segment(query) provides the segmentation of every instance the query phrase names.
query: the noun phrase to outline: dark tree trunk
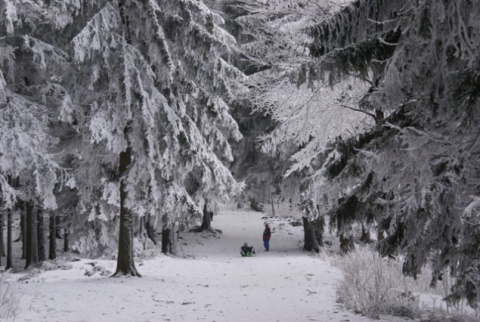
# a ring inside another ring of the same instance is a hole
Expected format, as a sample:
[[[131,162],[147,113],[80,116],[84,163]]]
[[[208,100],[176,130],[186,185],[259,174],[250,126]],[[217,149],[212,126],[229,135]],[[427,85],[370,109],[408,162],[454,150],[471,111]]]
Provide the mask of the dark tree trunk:
[[[272,216],[275,216],[275,212],[274,201],[274,197],[272,193],[270,192],[271,207],[272,209]]]
[[[37,209],[37,231],[38,251],[38,258],[40,262],[46,260],[45,251],[45,242],[44,223],[43,212],[41,209]]]
[[[27,212],[27,202],[23,201],[22,204],[23,208],[21,214],[21,218],[23,219],[23,223],[21,224],[22,230],[22,259],[26,259],[27,255],[27,234],[29,223],[28,225]]]
[[[122,275],[141,276],[136,269],[134,261],[133,242],[133,216],[129,209],[127,209],[125,203],[127,196],[125,178],[128,169],[132,162],[132,150],[128,136],[129,132],[131,132],[131,123],[128,123],[124,129],[124,137],[126,140],[128,145],[125,151],[122,151],[119,156],[119,163],[120,187],[120,214],[117,268],[113,276]],[[119,13],[123,27],[123,29],[125,40],[127,44],[131,44],[131,37],[128,17],[125,13],[125,0],[118,0]]]
[[[377,232],[377,241],[380,241],[384,239],[384,231],[380,229],[378,229]]]
[[[370,232],[368,228],[367,230],[363,224],[362,225],[362,231],[360,240],[365,243],[367,243],[367,244],[371,242]]]
[[[65,224],[64,231],[63,249],[64,252],[68,252],[69,250],[69,234],[70,228],[69,224],[67,224],[64,220],[64,226]],[[66,218],[65,219],[66,221]]]
[[[7,252],[6,265],[6,269],[9,269],[13,267],[12,262],[12,222],[13,218],[11,209],[7,209],[8,213],[7,232]]]
[[[125,206],[125,200],[127,196],[125,189],[125,185],[122,179],[120,186],[120,222],[119,233],[118,254],[117,267],[116,271],[114,275],[127,275],[138,276],[138,272],[137,272],[134,264],[132,238],[131,239],[132,229],[132,221],[131,215],[129,211]]]
[[[355,247],[354,246],[352,237],[344,237],[343,233],[342,235],[341,233],[339,238],[340,240],[340,249],[342,253],[347,253],[354,250]]]
[[[211,230],[212,230],[211,225],[211,223],[213,215],[208,210],[208,200],[205,200],[205,202],[203,210],[203,218],[201,226],[198,228],[192,231],[199,232]]]
[[[304,250],[309,251],[314,251],[318,253],[320,250],[316,234],[316,231],[314,223],[310,222],[308,218],[306,217],[302,217],[304,230]]]
[[[2,258],[4,255],[4,239],[3,234],[4,218],[4,214],[2,210],[0,210],[0,266],[2,266]]]
[[[124,180],[122,177],[120,185],[120,219],[119,236],[118,251],[117,268],[114,276],[119,275],[124,275],[141,276],[136,269],[134,262],[133,245],[133,224],[132,215],[129,210],[125,206],[125,202],[127,195]],[[120,155],[120,167],[126,166],[130,163],[126,159],[130,160],[131,148],[129,147],[126,152],[122,152]]]
[[[56,224],[55,215],[54,213],[50,213],[49,220],[49,257],[47,257],[51,260],[56,259],[56,237]]]
[[[167,253],[171,253],[172,249],[172,244],[170,236],[171,229],[163,229],[162,232],[162,253],[167,254]]]
[[[71,225],[72,213],[65,213],[63,216],[63,227],[64,231],[63,250],[64,252],[68,252],[69,250],[69,238],[71,229]]]
[[[318,218],[314,221],[315,227],[316,238],[319,246],[323,246],[323,237],[325,225],[325,220],[323,216]]]
[[[4,228],[4,211],[0,210],[0,267],[2,264],[2,257],[5,256],[6,256],[5,249],[4,232],[3,234]]]
[[[26,218],[27,227],[26,228],[26,245],[25,268],[27,268],[31,265],[34,265],[38,263],[38,255],[37,232],[37,217],[34,212],[34,208],[32,202],[25,202]]]
[[[24,251],[23,253],[25,261],[25,268],[26,268],[30,265],[32,260],[31,256],[32,252],[31,248],[31,227],[30,223],[32,219],[32,215],[33,207],[30,202],[26,202],[24,203],[25,211],[25,220],[24,241]]]

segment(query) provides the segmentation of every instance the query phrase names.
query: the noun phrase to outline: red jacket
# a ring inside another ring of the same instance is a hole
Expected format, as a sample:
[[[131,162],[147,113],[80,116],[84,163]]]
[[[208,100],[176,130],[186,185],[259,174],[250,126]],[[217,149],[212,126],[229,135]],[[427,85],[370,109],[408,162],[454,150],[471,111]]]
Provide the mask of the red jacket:
[[[269,241],[271,236],[271,231],[269,227],[265,228],[265,229],[263,233],[263,241]]]

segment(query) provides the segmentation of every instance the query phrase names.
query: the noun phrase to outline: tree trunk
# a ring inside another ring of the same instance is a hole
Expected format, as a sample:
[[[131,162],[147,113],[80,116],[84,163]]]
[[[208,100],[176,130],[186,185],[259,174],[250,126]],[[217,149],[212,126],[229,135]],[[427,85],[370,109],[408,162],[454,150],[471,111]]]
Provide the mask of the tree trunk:
[[[67,218],[65,216],[64,218],[64,229],[63,250],[64,252],[68,252],[69,250],[69,238],[70,228],[70,224],[66,222]]]
[[[320,250],[317,238],[316,233],[315,225],[309,221],[310,220],[306,217],[302,217],[304,230],[304,250],[309,251],[314,251],[318,253]]]
[[[45,242],[44,223],[43,212],[41,209],[37,209],[37,231],[38,251],[38,258],[40,262],[46,260],[45,251]]]
[[[138,272],[134,264],[133,243],[133,220],[131,212],[126,208],[125,203],[127,197],[127,193],[125,187],[125,180],[124,176],[131,162],[131,146],[126,149],[127,150],[120,153],[119,171],[121,176],[122,176],[120,184],[120,219],[119,236],[118,251],[117,268],[115,274],[112,276],[121,275],[141,276]]]
[[[321,216],[314,221],[316,237],[317,241],[319,246],[323,246],[323,237],[325,225],[325,220],[323,216]]]
[[[4,217],[4,213],[1,209],[0,211],[0,266],[2,266],[2,258],[4,255],[4,239],[3,235]]]
[[[69,239],[71,228],[71,222],[72,216],[73,214],[69,212],[70,213],[64,213],[63,218],[63,228],[64,232],[63,241],[63,250],[64,252],[68,252],[69,250]]]
[[[124,127],[124,137],[127,142],[127,146],[126,150],[121,152],[119,156],[119,163],[120,187],[120,208],[119,239],[118,246],[117,269],[113,276],[122,275],[141,276],[136,269],[134,261],[133,242],[133,221],[132,214],[125,204],[127,197],[125,178],[128,170],[132,162],[132,150],[128,136],[129,132],[131,132],[131,121]],[[124,37],[127,44],[131,44],[131,36],[128,17],[125,13],[125,0],[119,0],[118,2],[119,12],[123,28]]]
[[[37,217],[34,212],[33,205],[30,201],[25,202],[26,218],[26,239],[25,268],[27,268],[31,265],[34,265],[38,263],[38,255],[37,232]]]
[[[25,221],[24,240],[24,250],[23,254],[25,261],[25,268],[27,268],[30,264],[32,259],[31,252],[32,254],[31,245],[31,227],[30,223],[32,215],[31,213],[33,210],[30,202],[26,202],[24,203],[25,213],[25,218],[24,223]]]
[[[353,238],[351,236],[349,237],[344,237],[344,234],[340,234],[339,238],[340,242],[340,249],[342,253],[347,253],[354,250],[355,246],[354,248]]]
[[[6,256],[5,245],[5,240],[4,231],[5,223],[4,225],[5,219],[4,210],[0,210],[0,266],[1,264],[1,258],[2,256]]]
[[[166,228],[168,229],[162,229],[162,253],[167,254],[167,253],[171,253],[172,247],[172,243],[170,237],[170,235],[171,229]]]
[[[27,232],[28,228],[27,211],[27,204],[24,200],[22,203],[23,207],[21,214],[21,218],[23,219],[23,223],[21,224],[22,230],[22,259],[26,259],[27,255]]]
[[[384,231],[380,229],[378,229],[377,232],[377,242],[383,240],[384,238]]]
[[[371,242],[370,231],[368,229],[367,230],[363,224],[362,225],[362,231],[360,239],[363,242],[367,244]]]
[[[270,193],[271,206],[272,210],[272,216],[276,217],[275,216],[275,212],[274,203],[274,198],[272,193]]]
[[[205,231],[212,230],[211,226],[212,216],[210,212],[208,210],[208,201],[206,198],[203,210],[203,218],[202,223],[200,227],[194,230],[196,232],[200,232]]]
[[[9,269],[13,267],[12,262],[13,255],[12,254],[12,222],[13,218],[11,209],[7,209],[8,213],[7,232],[7,252],[6,265],[6,269]]]
[[[68,253],[69,249],[69,235],[66,231],[64,234],[64,235],[63,251]]]
[[[52,260],[56,259],[56,237],[56,225],[55,214],[50,212],[49,221],[49,259]]]

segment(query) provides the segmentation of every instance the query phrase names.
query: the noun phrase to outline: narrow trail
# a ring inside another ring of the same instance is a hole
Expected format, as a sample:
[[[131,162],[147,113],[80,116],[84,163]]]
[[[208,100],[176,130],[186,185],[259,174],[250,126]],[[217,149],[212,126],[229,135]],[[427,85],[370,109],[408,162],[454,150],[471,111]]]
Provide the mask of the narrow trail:
[[[250,211],[223,211],[221,215],[215,216],[212,224],[212,228],[221,230],[222,234],[211,234],[205,233],[198,236],[188,234],[189,242],[181,251],[186,255],[191,254],[195,256],[203,256],[214,260],[227,258],[231,259],[244,260],[239,256],[239,249],[244,242],[254,246],[257,253],[256,258],[264,258],[290,256],[305,256],[305,253],[300,253],[302,243],[301,227],[294,227],[285,220],[280,220],[266,217],[261,213]],[[272,229],[271,252],[265,252],[263,246],[262,235],[265,223],[269,223]]]
[[[116,262],[112,260],[84,260],[68,263],[69,269],[46,271],[27,279],[24,274],[13,274],[9,277],[17,280],[23,276],[23,281],[15,281],[12,285],[20,296],[20,312],[15,321],[76,321],[130,321],[188,321],[244,322],[341,321],[362,322],[371,320],[341,309],[335,301],[335,284],[341,277],[340,272],[318,257],[301,251],[302,227],[294,227],[283,219],[262,218],[262,214],[252,211],[225,211],[214,217],[213,228],[222,230],[222,234],[204,233],[181,233],[178,256],[161,256],[150,259],[137,259],[137,266],[143,278],[111,278],[100,275],[101,271],[114,271]],[[270,223],[273,231],[270,252],[264,252],[261,239],[265,220]],[[250,258],[241,258],[239,248],[245,241],[256,248],[257,254]]]
[[[225,211],[214,219],[212,227],[222,230],[222,234],[212,238],[207,237],[209,233],[197,235],[189,235],[188,247],[182,250],[185,255],[211,263],[210,271],[212,296],[217,298],[215,306],[224,308],[224,317],[233,316],[239,317],[237,321],[372,321],[342,310],[335,301],[335,284],[341,277],[340,272],[315,255],[302,251],[303,230],[301,226],[293,227],[288,220],[264,217],[261,213],[250,211]],[[265,221],[272,227],[272,237],[270,243],[270,251],[266,252],[263,247],[262,236]],[[255,247],[256,255],[250,258],[244,258],[239,255],[239,248],[245,242]],[[216,319],[212,316],[212,321],[229,321],[222,318]]]

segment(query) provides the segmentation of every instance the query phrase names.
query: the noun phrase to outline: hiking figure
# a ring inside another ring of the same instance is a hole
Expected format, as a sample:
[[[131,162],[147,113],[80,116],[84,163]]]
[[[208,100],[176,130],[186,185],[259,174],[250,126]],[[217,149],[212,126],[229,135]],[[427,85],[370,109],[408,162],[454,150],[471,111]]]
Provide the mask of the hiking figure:
[[[265,224],[265,229],[263,233],[263,240],[265,251],[269,251],[269,241],[271,236],[271,232],[270,228],[268,224]]]
[[[243,243],[245,244],[241,247],[241,251],[240,253],[242,257],[251,257],[253,253],[254,255],[255,253],[255,251],[253,246],[248,246],[248,244],[247,243]]]

